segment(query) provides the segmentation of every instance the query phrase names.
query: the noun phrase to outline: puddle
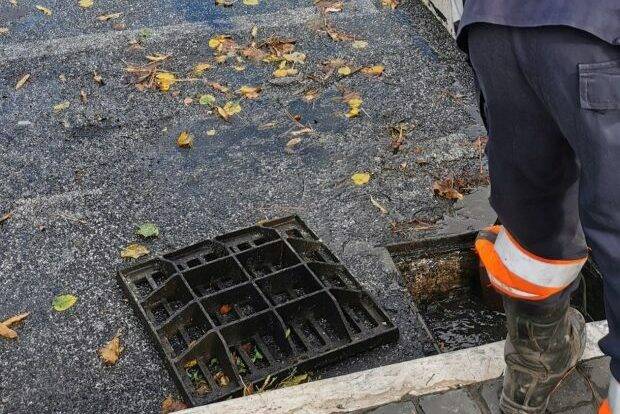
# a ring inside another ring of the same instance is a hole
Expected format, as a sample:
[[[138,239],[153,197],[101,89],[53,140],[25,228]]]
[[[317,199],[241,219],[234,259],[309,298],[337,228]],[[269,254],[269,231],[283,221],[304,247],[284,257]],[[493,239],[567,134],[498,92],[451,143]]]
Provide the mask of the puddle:
[[[505,319],[499,295],[493,290],[482,287],[478,270],[478,263],[473,247],[476,231],[459,235],[393,245],[388,248],[421,315],[427,326],[436,346],[441,352],[445,352],[477,346],[504,339],[506,335]],[[581,272],[583,280],[579,289],[573,297],[572,304],[583,313],[588,321],[604,320],[602,288],[602,278],[593,263],[589,261]]]

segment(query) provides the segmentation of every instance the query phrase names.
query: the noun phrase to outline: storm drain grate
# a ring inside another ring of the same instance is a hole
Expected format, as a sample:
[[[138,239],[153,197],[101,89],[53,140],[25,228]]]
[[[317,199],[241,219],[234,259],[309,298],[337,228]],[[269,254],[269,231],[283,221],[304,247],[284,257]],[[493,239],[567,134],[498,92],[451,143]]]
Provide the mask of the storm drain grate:
[[[244,394],[244,389],[261,389],[267,377],[283,379],[294,369],[302,372],[387,342],[397,340],[397,328],[336,257],[296,215],[223,235],[176,251],[120,271],[118,279],[149,328],[179,387],[190,404],[201,405]]]

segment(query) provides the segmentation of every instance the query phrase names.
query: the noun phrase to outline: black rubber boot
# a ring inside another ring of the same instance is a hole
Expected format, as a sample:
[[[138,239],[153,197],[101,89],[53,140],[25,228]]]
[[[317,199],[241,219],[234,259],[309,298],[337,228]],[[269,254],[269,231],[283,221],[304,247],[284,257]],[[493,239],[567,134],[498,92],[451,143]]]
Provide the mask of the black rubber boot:
[[[544,413],[550,396],[566,375],[577,363],[583,352],[585,344],[585,322],[583,316],[575,309],[569,306],[570,297],[551,305],[537,306],[530,302],[517,300],[504,296],[503,300],[507,321],[508,335],[505,347],[505,357],[506,365],[500,408],[504,414]]]

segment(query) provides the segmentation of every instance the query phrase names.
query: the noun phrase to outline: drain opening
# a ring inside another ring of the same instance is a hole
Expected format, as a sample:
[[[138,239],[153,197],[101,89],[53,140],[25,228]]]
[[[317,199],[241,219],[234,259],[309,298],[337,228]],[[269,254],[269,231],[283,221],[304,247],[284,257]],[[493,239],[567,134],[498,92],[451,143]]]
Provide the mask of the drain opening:
[[[478,269],[478,261],[473,247],[476,235],[476,231],[463,234],[434,239],[429,239],[388,246],[388,250],[392,255],[410,294],[428,328],[437,349],[442,352],[447,352],[476,346],[504,339],[506,335],[505,320],[500,296],[493,290],[488,281],[481,281]],[[602,278],[592,261],[588,261],[581,273],[582,281],[572,300],[572,305],[581,311],[589,322],[604,319],[602,287]]]

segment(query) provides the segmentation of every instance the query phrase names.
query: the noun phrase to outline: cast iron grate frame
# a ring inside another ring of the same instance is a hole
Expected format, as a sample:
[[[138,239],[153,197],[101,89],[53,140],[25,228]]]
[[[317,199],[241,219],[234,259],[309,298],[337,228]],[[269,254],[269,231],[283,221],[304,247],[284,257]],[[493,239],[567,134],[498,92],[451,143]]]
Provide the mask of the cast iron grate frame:
[[[283,378],[293,371],[302,372],[398,339],[398,329],[370,295],[360,285],[336,256],[298,216],[289,216],[219,236],[163,255],[121,270],[118,274],[119,281],[137,312],[143,320],[185,400],[192,405],[202,405],[242,395],[245,387],[261,388],[267,376]]]

